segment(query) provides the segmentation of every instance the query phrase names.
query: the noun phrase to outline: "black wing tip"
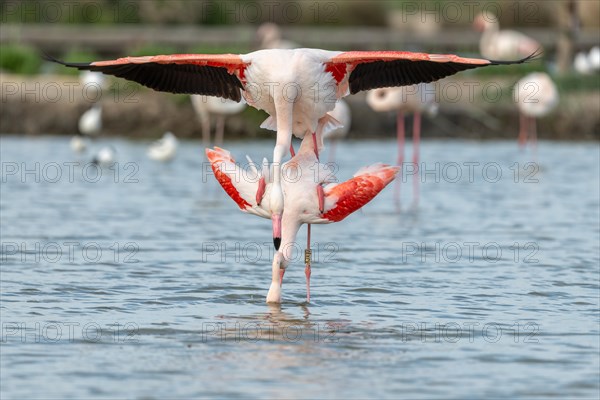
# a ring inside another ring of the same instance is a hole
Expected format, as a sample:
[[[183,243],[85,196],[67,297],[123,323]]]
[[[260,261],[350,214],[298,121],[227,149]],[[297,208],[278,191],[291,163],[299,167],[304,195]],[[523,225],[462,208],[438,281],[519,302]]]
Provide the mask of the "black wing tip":
[[[41,58],[46,61],[56,63],[67,67],[71,67],[81,69],[87,69],[91,67],[91,63],[70,63],[59,60],[54,57],[43,51],[41,53]]]
[[[529,55],[519,60],[508,61],[488,60],[490,61],[492,65],[506,65],[521,64],[526,63],[532,61],[541,59],[543,52],[542,48],[541,47],[539,48]]]

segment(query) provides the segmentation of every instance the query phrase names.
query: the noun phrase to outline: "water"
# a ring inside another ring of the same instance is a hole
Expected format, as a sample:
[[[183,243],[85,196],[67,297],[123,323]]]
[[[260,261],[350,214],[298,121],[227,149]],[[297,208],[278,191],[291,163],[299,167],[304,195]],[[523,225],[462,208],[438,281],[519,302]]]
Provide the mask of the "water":
[[[340,223],[312,228],[316,261],[313,266],[311,303],[306,305],[303,266],[300,258],[287,270],[281,307],[264,304],[270,280],[270,221],[241,213],[204,171],[202,146],[197,142],[184,142],[174,163],[165,165],[149,161],[145,155],[146,143],[114,140],[120,163],[96,179],[96,170],[86,164],[92,155],[74,157],[63,137],[25,138],[6,136],[0,138],[2,165],[1,215],[2,225],[1,312],[2,321],[1,398],[211,398],[287,398],[578,397],[599,397],[599,143],[540,143],[538,153],[519,152],[515,142],[424,141],[421,158],[429,172],[422,177],[420,206],[411,208],[411,176],[402,187],[402,213],[394,212],[391,186],[361,211]],[[393,142],[358,141],[342,143],[337,150],[340,178],[346,179],[362,165],[395,159]],[[247,152],[257,159],[270,154],[271,140],[249,144],[238,142],[226,145],[240,161]],[[302,228],[299,249],[307,236]]]

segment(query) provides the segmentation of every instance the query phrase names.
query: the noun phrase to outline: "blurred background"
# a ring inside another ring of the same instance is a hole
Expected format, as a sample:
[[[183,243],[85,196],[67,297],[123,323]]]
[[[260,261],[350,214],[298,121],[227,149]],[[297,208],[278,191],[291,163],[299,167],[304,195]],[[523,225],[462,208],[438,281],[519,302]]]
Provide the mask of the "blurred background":
[[[202,129],[188,96],[153,92],[136,84],[112,77],[103,82],[101,97],[90,96],[81,89],[77,71],[43,62],[40,56],[42,51],[60,59],[79,62],[128,56],[179,53],[246,53],[260,48],[292,45],[337,50],[363,50],[386,49],[481,56],[482,32],[474,27],[476,16],[483,11],[496,15],[500,29],[516,31],[537,41],[543,48],[543,57],[526,65],[490,68],[462,73],[436,84],[439,112],[436,118],[423,118],[424,137],[516,138],[519,119],[512,93],[515,82],[531,71],[545,71],[552,77],[560,95],[560,106],[537,123],[541,139],[598,139],[600,130],[600,80],[591,51],[600,41],[600,1],[514,1],[502,0],[491,2],[430,1],[303,1],[279,4],[267,1],[226,1],[146,0],[141,2],[108,0],[57,1],[0,1],[1,27],[0,77],[2,81],[2,107],[0,111],[0,132],[24,134],[72,134],[77,132],[79,117],[96,102],[103,106],[101,135],[155,138],[170,130],[182,138],[201,137]],[[377,113],[365,104],[366,93],[346,98],[353,115],[349,138],[394,136],[395,115]],[[227,138],[270,137],[271,133],[258,127],[265,117],[263,112],[247,108],[226,120]],[[268,33],[259,29],[267,22],[274,23]]]

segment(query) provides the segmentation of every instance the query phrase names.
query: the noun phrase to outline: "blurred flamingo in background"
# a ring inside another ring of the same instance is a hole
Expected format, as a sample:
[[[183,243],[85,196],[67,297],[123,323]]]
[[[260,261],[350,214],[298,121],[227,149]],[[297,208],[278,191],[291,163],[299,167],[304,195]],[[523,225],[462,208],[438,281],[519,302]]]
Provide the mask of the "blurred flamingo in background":
[[[421,117],[422,113],[426,113],[431,116],[437,115],[438,105],[436,101],[436,92],[434,84],[425,84],[421,84],[396,88],[382,88],[371,90],[367,95],[367,103],[375,112],[386,112],[395,111],[397,114],[397,142],[398,146],[397,165],[402,167],[404,163],[405,131],[405,114],[413,114],[413,154],[412,161],[416,172],[413,176],[413,201],[415,205],[418,204],[419,194],[419,151],[421,128]],[[400,202],[400,182],[396,181],[394,196],[396,204],[399,208]]]
[[[135,81],[156,90],[178,93],[197,94],[222,97],[238,102],[244,97],[250,106],[267,111],[270,117],[260,126],[277,132],[276,143],[273,152],[273,179],[270,202],[274,246],[277,250],[281,241],[281,220],[284,208],[284,199],[281,183],[281,168],[283,157],[290,151],[292,135],[302,138],[307,134],[313,135],[314,149],[318,151],[317,135],[333,120],[326,114],[334,109],[335,103],[330,100],[367,90],[384,87],[404,86],[425,82],[431,82],[464,70],[495,65],[524,63],[535,55],[514,61],[492,61],[484,59],[464,58],[455,55],[418,53],[398,51],[356,51],[344,52],[315,49],[270,49],[240,55],[228,54],[185,54],[131,57],[88,63],[67,63],[46,57],[69,67],[100,72]]]
[[[240,113],[246,108],[246,102],[242,100],[238,102],[213,96],[192,95],[191,99],[194,110],[201,124],[203,141],[204,145],[210,145],[211,114],[216,116],[215,139],[215,144],[219,145],[223,143],[226,117]]]
[[[305,135],[298,152],[283,166],[286,176],[293,176],[295,179],[283,179],[286,206],[282,218],[282,235],[281,250],[275,253],[272,265],[272,281],[267,297],[267,302],[281,303],[281,288],[283,276],[291,258],[297,234],[302,224],[327,224],[341,221],[370,201],[394,179],[400,167],[377,164],[360,169],[351,180],[337,184],[336,179],[326,165],[319,163],[315,153],[312,137]],[[268,168],[257,169],[251,161],[251,173],[241,169],[235,162],[228,151],[218,148],[205,150],[216,178],[227,193],[236,203],[243,212],[269,219],[273,211],[269,208],[270,201],[256,202],[256,195],[259,177],[267,175],[267,184],[263,198],[268,199],[273,193],[273,184],[270,178]],[[308,303],[310,300],[310,230],[309,228],[305,258],[305,271]]]
[[[258,42],[261,49],[291,49],[300,47],[297,43],[287,40],[282,39],[282,35],[280,27],[276,24],[271,22],[265,22],[259,26],[256,32],[256,38]]]
[[[512,30],[500,30],[500,25],[497,17],[492,12],[482,12],[475,17],[473,24],[474,28],[482,34],[479,45],[481,54],[486,58],[493,60],[511,60],[509,59],[524,57],[538,51],[541,51],[542,47],[538,41],[520,32]]]
[[[549,114],[555,109],[559,102],[559,95],[556,86],[548,74],[540,72],[536,72],[527,75],[518,81],[514,87],[513,96],[514,100],[518,107],[520,112],[520,126],[518,140],[520,146],[524,148],[529,137],[535,149],[537,142],[537,135],[536,118],[544,117]]]

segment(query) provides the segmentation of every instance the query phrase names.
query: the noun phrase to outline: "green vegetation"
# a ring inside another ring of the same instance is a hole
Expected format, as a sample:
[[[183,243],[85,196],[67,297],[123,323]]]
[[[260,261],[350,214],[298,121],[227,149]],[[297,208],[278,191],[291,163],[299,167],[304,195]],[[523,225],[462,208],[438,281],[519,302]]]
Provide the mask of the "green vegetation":
[[[15,44],[10,44],[8,45],[3,45],[0,51],[0,70],[21,74],[30,75],[38,73],[42,62],[39,51],[33,47]]]

